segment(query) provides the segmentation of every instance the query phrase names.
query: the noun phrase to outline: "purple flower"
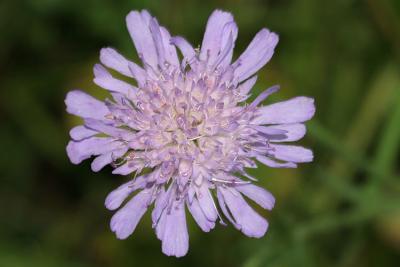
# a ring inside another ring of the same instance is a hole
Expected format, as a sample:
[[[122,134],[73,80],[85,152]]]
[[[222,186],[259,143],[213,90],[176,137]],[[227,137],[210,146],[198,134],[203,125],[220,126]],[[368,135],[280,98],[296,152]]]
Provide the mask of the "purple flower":
[[[245,235],[258,238],[264,236],[269,223],[249,206],[244,196],[252,200],[265,209],[272,210],[275,201],[273,196],[264,189],[252,184],[255,179],[246,172],[246,168],[257,168],[256,160],[272,168],[294,168],[299,163],[313,161],[313,152],[305,148],[286,144],[301,139],[307,132],[303,123],[313,117],[315,110],[313,99],[306,97],[296,97],[289,100],[265,106],[259,106],[268,96],[278,90],[278,85],[264,91],[252,103],[242,105],[256,81],[255,73],[270,60],[279,37],[265,28],[259,31],[246,49],[237,60],[231,62],[238,29],[231,14],[216,9],[209,18],[201,48],[196,50],[183,37],[173,37],[146,11],[132,11],[126,18],[128,29],[142,62],[142,67],[130,61],[111,48],[103,48],[100,53],[101,64],[94,65],[94,82],[111,93],[112,98],[102,102],[81,91],[70,91],[66,98],[67,112],[84,118],[84,124],[73,128],[70,133],[72,139],[67,146],[67,153],[72,163],[77,164],[93,156],[92,170],[96,172],[108,164],[114,166],[113,174],[128,175],[134,173],[134,178],[110,193],[104,203],[109,210],[118,210],[111,219],[111,228],[119,239],[124,239],[131,235],[147,209],[153,205],[152,215],[153,227],[162,244],[162,250],[166,255],[183,256],[188,252],[188,234],[185,215],[186,207],[201,229],[206,232],[214,228],[216,221],[225,224],[221,214]],[[129,82],[115,78],[105,67],[118,72],[133,80]],[[180,50],[181,56],[177,54],[176,47]]]

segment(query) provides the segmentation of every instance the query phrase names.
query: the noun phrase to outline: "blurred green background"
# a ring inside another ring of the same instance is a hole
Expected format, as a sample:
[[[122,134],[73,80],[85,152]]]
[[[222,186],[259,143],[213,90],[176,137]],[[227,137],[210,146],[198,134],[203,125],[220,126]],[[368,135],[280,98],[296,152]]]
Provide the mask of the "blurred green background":
[[[43,267],[126,266],[307,266],[399,266],[400,258],[400,10],[400,0],[338,0],[332,1],[310,0],[270,0],[194,1],[172,0],[157,1],[31,0],[2,0],[0,4],[0,156],[0,263],[0,267],[39,266]],[[239,36],[236,48],[236,57],[243,50],[257,31],[265,26],[280,34],[280,43],[272,60],[261,72],[254,92],[258,93],[269,85],[280,83],[282,89],[273,100],[288,98],[298,95],[314,96],[317,104],[317,115],[309,124],[307,138],[300,143],[315,150],[315,162],[303,165],[294,170],[260,168],[254,172],[263,187],[268,188],[277,198],[276,208],[271,212],[259,211],[270,220],[270,229],[264,238],[251,240],[231,227],[218,226],[209,234],[202,233],[189,216],[190,248],[188,255],[180,260],[164,256],[152,229],[148,214],[129,239],[122,241],[116,239],[107,226],[112,215],[103,205],[105,195],[128,178],[111,175],[109,166],[99,173],[91,173],[89,160],[78,166],[70,164],[65,152],[69,129],[80,121],[66,113],[63,100],[68,89],[81,88],[99,97],[105,96],[102,90],[92,83],[92,65],[98,61],[99,49],[105,46],[115,47],[123,54],[132,58],[137,57],[125,25],[125,17],[130,10],[147,8],[174,35],[183,35],[195,45],[200,44],[207,19],[214,8],[222,8],[233,13],[239,26]]]

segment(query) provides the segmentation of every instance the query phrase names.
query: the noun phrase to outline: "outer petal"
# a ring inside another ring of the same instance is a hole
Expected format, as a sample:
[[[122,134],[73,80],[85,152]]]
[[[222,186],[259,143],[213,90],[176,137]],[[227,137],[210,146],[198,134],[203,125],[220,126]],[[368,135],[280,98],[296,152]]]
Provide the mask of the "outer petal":
[[[142,165],[135,164],[134,162],[128,162],[120,166],[112,171],[112,174],[127,175],[139,169]]]
[[[144,86],[145,82],[146,82],[147,74],[145,70],[140,67],[136,64],[132,62],[131,61],[128,65],[129,68],[133,75],[137,81],[137,82],[140,87]]]
[[[67,112],[71,114],[85,118],[92,118],[102,120],[104,120],[109,111],[105,104],[102,102],[83,92],[78,90],[74,90],[69,92],[66,97],[65,102],[67,108]]]
[[[131,11],[126,18],[127,27],[135,46],[140,58],[147,64],[153,67],[153,69],[157,69],[158,60],[156,48],[149,27],[148,23],[146,21],[146,17],[148,13],[145,14],[144,12],[140,13],[136,11]]]
[[[248,107],[250,109],[255,108],[263,101],[269,96],[274,93],[278,91],[281,88],[277,85],[275,85],[265,90],[259,95],[257,97]]]
[[[97,157],[92,161],[91,166],[92,171],[97,172],[99,171],[108,164],[110,164],[114,159],[119,158],[125,154],[128,150],[128,146],[124,148],[115,150],[101,155]]]
[[[163,186],[161,189],[161,190],[156,198],[154,208],[152,212],[152,217],[153,227],[156,226],[163,211],[166,206],[167,203],[166,192]]]
[[[127,76],[130,77],[134,78],[133,74],[132,73],[129,68],[129,64],[133,63],[117,52],[115,49],[111,48],[102,48],[100,51],[100,60],[102,64]]]
[[[187,205],[189,209],[189,210],[196,222],[199,226],[204,232],[208,232],[212,229],[213,229],[215,225],[214,221],[209,221],[204,214],[203,210],[202,210],[198,201],[195,197],[191,202],[187,201]]]
[[[282,138],[286,138],[287,131],[285,130],[280,129],[276,128],[279,126],[269,126],[251,125],[251,129],[252,128],[256,130],[261,134],[267,135],[268,137],[271,136],[275,137],[277,136]]]
[[[244,82],[239,86],[239,91],[241,95],[246,96],[248,94],[255,84],[257,80],[257,76],[253,76]],[[247,97],[246,98],[247,100]]]
[[[199,187],[196,193],[201,208],[205,215],[207,219],[211,221],[215,221],[216,220],[218,216],[215,206],[214,200],[209,190],[207,183],[204,180],[200,188]]]
[[[221,50],[217,60],[218,64],[220,64],[224,67],[225,67],[231,63],[232,58],[235,45],[235,42],[237,38],[238,32],[238,28],[235,22],[233,21],[231,22],[226,24],[223,29],[222,35],[221,46]]]
[[[222,187],[218,187],[218,189],[222,194],[225,201],[230,211],[236,222],[236,227],[240,230],[246,235],[250,237],[254,237],[258,238],[263,236],[266,232],[268,227],[268,222],[251,208],[246,202],[243,198],[239,192],[232,188],[227,189]]]
[[[263,29],[259,32],[258,32],[247,48],[243,53],[233,65],[236,66],[235,72],[234,72],[236,79],[240,82],[246,79],[251,76],[266,64],[271,58],[274,52],[275,47],[277,44],[279,39],[276,34],[266,29]]]
[[[284,101],[273,104],[259,108],[256,114],[256,118],[252,120],[252,124],[282,124],[297,123],[306,121],[310,119],[314,116],[315,110],[314,99],[312,98],[301,96],[302,97],[297,97]]]
[[[135,96],[138,89],[130,84],[120,80],[116,79],[104,68],[99,64],[95,64],[94,74],[95,73],[94,83],[103,88],[110,91],[120,93],[125,95],[129,97],[133,97]]]
[[[72,139],[76,140],[74,141],[79,141],[86,138],[96,135],[99,132],[89,129],[82,125],[80,125],[71,129],[69,133]]]
[[[272,155],[277,159],[285,161],[294,162],[311,162],[313,159],[313,153],[311,150],[304,148],[300,146],[282,145],[274,144],[270,144],[270,146],[275,150],[270,154]]]
[[[67,146],[67,153],[72,163],[77,164],[86,159],[94,155],[100,155],[112,151],[121,147],[121,143],[115,141],[111,138],[91,137],[78,142],[70,141]]]
[[[178,47],[182,54],[185,60],[190,63],[195,59],[196,55],[195,51],[190,43],[182,37],[178,36],[174,36],[176,37],[171,38],[171,43]]]
[[[162,186],[162,188],[159,194],[156,199],[154,208],[152,212],[152,216],[153,226],[156,226],[159,222],[160,218],[170,199],[171,192],[172,188],[172,186],[170,186],[167,190],[166,192]]]
[[[160,27],[156,19],[155,18],[151,18],[149,22],[149,26],[150,32],[151,32],[155,47],[157,52],[159,65],[162,68],[164,68],[164,64],[166,61],[166,52],[164,46],[164,45],[161,34]]]
[[[265,130],[270,130],[274,129],[283,131],[286,133],[282,134],[279,134],[270,136],[271,143],[272,142],[290,142],[297,141],[303,138],[306,132],[306,128],[304,124],[296,123],[298,124],[288,124],[272,126],[268,126],[264,127],[265,126],[258,126],[267,129]]]
[[[162,252],[169,256],[183,257],[187,253],[189,245],[189,238],[186,223],[184,203],[183,201],[175,201],[169,213],[164,211],[162,216],[165,217],[165,222],[163,234],[162,239]]]
[[[110,225],[111,229],[116,235],[118,239],[125,239],[132,234],[141,218],[144,214],[151,203],[150,203],[152,195],[148,190],[143,190],[135,196],[121,209],[112,217]]]
[[[280,163],[273,160],[267,157],[259,155],[259,156],[256,157],[256,159],[265,165],[269,167],[276,168],[296,168],[297,166],[298,165],[292,162],[288,162]]]
[[[254,201],[258,204],[265,209],[271,210],[274,206],[275,202],[275,198],[273,197],[271,193],[260,187],[252,184],[248,184],[244,185],[239,185],[234,188]]]
[[[168,31],[164,27],[160,27],[156,19],[152,17],[149,21],[149,26],[157,52],[159,65],[162,68],[167,68],[168,64],[172,64],[176,66],[179,65],[179,61],[176,52],[175,48],[170,42],[171,37]]]
[[[165,57],[168,62],[172,64],[177,66],[179,65],[179,61],[175,47],[171,44],[171,38],[170,34],[166,28],[161,26],[160,29],[163,43],[165,51]]]
[[[210,16],[207,23],[206,29],[201,47],[200,58],[202,60],[208,60],[209,63],[213,64],[222,48],[221,47],[224,27],[229,23],[234,22],[233,17],[230,13],[224,12],[220,10],[215,10]],[[228,39],[229,34],[225,34],[225,38]]]
[[[144,187],[146,183],[146,175],[145,175],[137,177],[135,180],[132,180],[120,186],[116,189],[109,193],[105,201],[105,205],[107,209],[112,210],[119,208],[123,201],[133,192],[138,189],[144,188]]]
[[[117,137],[121,137],[125,134],[130,133],[125,130],[121,129],[105,123],[102,121],[91,119],[85,119],[85,126],[90,129],[94,130],[98,132],[106,134],[110,136]]]
[[[156,228],[156,235],[159,240],[162,240],[164,235],[166,226],[167,216],[168,211],[163,210],[158,222],[157,221]]]
[[[217,189],[217,196],[219,204],[220,207],[223,213],[228,220],[233,224],[235,228],[240,229],[241,229],[241,226],[237,223],[235,221],[232,217],[229,211],[228,210],[226,202],[223,195],[220,190]]]

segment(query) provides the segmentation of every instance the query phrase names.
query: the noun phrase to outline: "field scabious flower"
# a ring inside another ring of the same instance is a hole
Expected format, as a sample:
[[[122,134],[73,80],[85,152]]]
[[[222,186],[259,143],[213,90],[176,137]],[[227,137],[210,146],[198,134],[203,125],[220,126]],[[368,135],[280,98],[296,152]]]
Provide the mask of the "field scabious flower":
[[[111,219],[111,229],[120,240],[132,234],[141,218],[149,207],[153,205],[152,220],[157,237],[162,241],[162,250],[166,255],[183,256],[188,252],[188,235],[185,212],[187,208],[201,229],[206,232],[214,228],[216,221],[225,224],[222,214],[236,228],[249,237],[262,237],[268,229],[268,222],[247,203],[244,196],[266,209],[272,210],[275,200],[271,193],[251,183],[256,179],[247,173],[246,168],[257,168],[256,161],[274,168],[294,168],[299,163],[312,161],[314,155],[306,148],[285,144],[301,139],[306,131],[303,123],[311,118],[315,111],[313,99],[306,97],[296,97],[286,101],[264,106],[259,106],[267,97],[278,90],[278,85],[264,91],[248,104],[240,105],[250,96],[249,92],[257,80],[256,72],[270,60],[279,37],[265,28],[259,31],[246,49],[236,61],[232,62],[233,51],[238,29],[231,14],[216,9],[209,18],[201,47],[195,50],[183,37],[173,37],[146,11],[131,11],[126,19],[128,29],[142,63],[142,67],[128,60],[112,48],[103,48],[100,53],[101,64],[94,65],[94,82],[111,93],[112,99],[100,101],[79,90],[68,92],[66,99],[67,111],[84,119],[84,124],[70,130],[71,140],[67,147],[67,153],[72,163],[77,164],[95,155],[91,168],[95,173],[108,164],[114,165],[113,174],[126,175],[135,173],[133,179],[117,188],[108,195],[105,202],[106,207],[111,210],[119,209]],[[135,84],[115,78],[106,67],[135,80]],[[180,50],[181,56],[177,54],[176,47]]]

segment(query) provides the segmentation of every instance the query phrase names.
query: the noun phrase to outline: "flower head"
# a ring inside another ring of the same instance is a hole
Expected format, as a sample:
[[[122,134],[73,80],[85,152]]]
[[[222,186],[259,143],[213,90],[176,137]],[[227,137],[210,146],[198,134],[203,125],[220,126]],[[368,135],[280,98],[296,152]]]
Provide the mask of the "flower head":
[[[267,89],[249,104],[243,104],[256,81],[255,73],[271,59],[279,37],[265,28],[259,31],[241,56],[232,63],[233,51],[238,29],[231,14],[216,9],[210,16],[200,49],[194,49],[183,37],[173,37],[146,11],[131,11],[126,18],[128,29],[142,63],[142,67],[130,61],[111,48],[103,48],[100,53],[101,64],[94,65],[94,82],[111,93],[112,98],[102,102],[81,91],[70,91],[66,98],[67,112],[84,118],[84,124],[73,128],[70,133],[72,139],[67,146],[67,152],[72,163],[76,164],[95,155],[91,166],[93,171],[98,171],[108,164],[114,166],[113,174],[131,175],[135,177],[110,193],[104,203],[109,210],[118,210],[111,219],[111,228],[118,238],[124,239],[132,234],[141,218],[148,208],[153,205],[152,215],[153,227],[162,243],[162,250],[166,255],[184,256],[188,249],[188,235],[185,216],[186,207],[201,229],[206,232],[214,228],[216,221],[225,224],[222,215],[239,230],[249,237],[263,237],[268,227],[267,221],[250,207],[243,196],[252,200],[265,209],[272,210],[275,198],[267,191],[253,184],[254,178],[246,172],[246,168],[257,168],[256,160],[270,167],[294,168],[298,163],[313,161],[312,151],[285,143],[301,139],[306,131],[303,123],[311,118],[315,111],[313,99],[305,97],[296,97],[289,100],[265,106],[259,106],[268,96],[278,90],[278,85]],[[105,66],[135,80],[135,84],[114,78]],[[176,47],[180,50],[181,56],[177,54]]]

